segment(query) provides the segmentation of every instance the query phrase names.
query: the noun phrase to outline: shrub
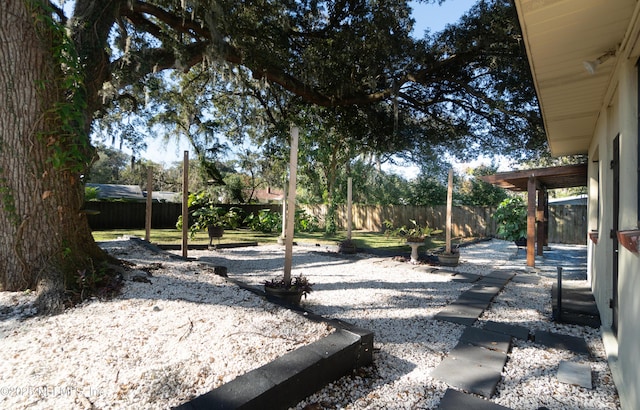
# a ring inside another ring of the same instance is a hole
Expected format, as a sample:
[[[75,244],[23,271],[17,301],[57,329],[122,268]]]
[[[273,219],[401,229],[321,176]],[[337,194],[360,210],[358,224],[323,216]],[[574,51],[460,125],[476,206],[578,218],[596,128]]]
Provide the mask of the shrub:
[[[493,216],[498,226],[497,235],[509,241],[514,241],[527,236],[527,206],[521,197],[511,197],[502,201],[497,208]]]
[[[266,233],[270,233],[274,231],[279,229],[282,225],[282,218],[280,214],[269,209],[262,209],[256,214],[252,214],[245,218],[244,222],[248,225],[250,229],[261,232]]]

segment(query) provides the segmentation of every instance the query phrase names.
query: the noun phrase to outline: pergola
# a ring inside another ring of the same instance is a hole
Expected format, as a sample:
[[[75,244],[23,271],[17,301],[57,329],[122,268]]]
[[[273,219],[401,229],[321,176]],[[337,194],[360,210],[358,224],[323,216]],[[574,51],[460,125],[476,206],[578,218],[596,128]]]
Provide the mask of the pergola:
[[[542,256],[544,247],[548,244],[548,221],[549,217],[548,198],[548,190],[552,189],[578,187],[587,185],[587,164],[562,166],[515,171],[499,173],[492,175],[479,177],[484,181],[503,188],[514,191],[527,191],[527,266],[535,267],[535,251],[537,247],[537,255]]]

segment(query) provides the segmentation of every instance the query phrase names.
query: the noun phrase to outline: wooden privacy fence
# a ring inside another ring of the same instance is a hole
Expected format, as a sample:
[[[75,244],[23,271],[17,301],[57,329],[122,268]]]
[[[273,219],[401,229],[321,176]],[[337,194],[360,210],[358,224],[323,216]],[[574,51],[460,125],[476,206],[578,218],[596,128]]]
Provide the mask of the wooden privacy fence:
[[[384,231],[384,221],[391,221],[396,228],[403,225],[410,226],[412,219],[422,226],[427,225],[434,229],[444,230],[446,221],[446,205],[429,207],[394,205],[385,206],[353,205],[352,210],[353,228],[369,231],[380,232]],[[455,206],[452,211],[452,235],[456,237],[479,236],[491,236],[495,234],[496,228],[491,216],[495,208],[480,207]],[[307,212],[316,216],[323,222],[326,218],[327,210],[327,205],[301,205]],[[337,210],[337,222],[339,229],[346,229],[347,219],[346,206],[339,206]]]
[[[549,207],[549,243],[586,244],[587,232],[587,209],[586,205],[553,205]]]
[[[444,230],[446,222],[446,205],[428,207],[395,205],[385,206],[353,205],[352,209],[353,229],[360,229],[368,231],[380,232],[384,231],[384,221],[389,220],[397,227],[404,225],[410,226],[410,221],[414,220],[423,226],[427,224],[431,228]],[[556,205],[550,206],[549,225],[549,243],[586,244],[587,234],[586,205]],[[497,227],[493,219],[494,207],[482,207],[454,206],[452,212],[452,236],[457,237],[482,236],[497,236]],[[300,207],[309,213],[318,217],[322,224],[326,217],[327,205],[301,205]],[[337,210],[337,223],[339,229],[346,229],[347,219],[346,206],[339,206]]]
[[[378,232],[384,231],[384,221],[389,220],[397,227],[404,225],[410,226],[411,220],[415,220],[423,227],[426,223],[431,228],[444,230],[446,219],[446,206],[421,207],[417,206],[381,206],[353,205],[352,212],[354,229]],[[88,215],[89,224],[94,230],[111,229],[145,229],[145,220],[146,204],[134,202],[87,202],[86,206],[88,210],[99,211],[96,215]],[[550,205],[549,228],[549,242],[554,243],[585,244],[587,236],[587,217],[585,205]],[[492,216],[495,208],[483,207],[454,206],[452,218],[452,236],[457,237],[482,236],[496,236],[496,226]],[[176,221],[181,213],[181,203],[162,203],[154,202],[152,212],[152,228],[157,229],[175,228]],[[275,212],[281,212],[281,204],[250,204],[248,205],[218,205],[225,208],[236,206],[248,213],[256,213],[262,209],[270,209]],[[300,205],[299,208],[317,217],[323,225],[327,212],[327,205]],[[337,208],[337,223],[339,229],[346,229],[347,216],[346,205]]]

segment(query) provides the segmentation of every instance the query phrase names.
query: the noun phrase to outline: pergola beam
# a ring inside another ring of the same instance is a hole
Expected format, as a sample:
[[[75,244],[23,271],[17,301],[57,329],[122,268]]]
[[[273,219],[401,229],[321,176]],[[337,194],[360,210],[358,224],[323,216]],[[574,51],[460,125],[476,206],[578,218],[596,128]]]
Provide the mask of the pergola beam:
[[[537,255],[542,256],[544,249],[548,244],[548,222],[549,218],[548,201],[548,189],[566,188],[582,186],[586,186],[587,180],[587,164],[573,165],[505,172],[479,177],[482,181],[513,191],[527,191],[527,266],[535,267],[536,243],[537,245]]]

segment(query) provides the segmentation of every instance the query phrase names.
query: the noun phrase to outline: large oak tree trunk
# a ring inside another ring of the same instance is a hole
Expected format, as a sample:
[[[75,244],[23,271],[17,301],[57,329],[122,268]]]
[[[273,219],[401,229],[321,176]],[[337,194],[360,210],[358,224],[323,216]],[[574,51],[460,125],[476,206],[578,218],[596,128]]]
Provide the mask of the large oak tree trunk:
[[[82,129],[76,137],[61,131],[60,103],[68,97],[67,90],[60,84],[61,70],[53,53],[56,37],[48,25],[33,17],[37,14],[22,0],[3,1],[0,17],[0,290],[11,291],[34,289],[38,291],[38,306],[41,313],[53,313],[63,309],[63,293],[69,282],[76,280],[79,271],[96,269],[107,258],[94,241],[85,215],[82,211],[84,190],[81,179],[80,158],[87,155],[88,138]],[[64,161],[66,152],[76,153]],[[57,155],[58,162],[51,160]]]

